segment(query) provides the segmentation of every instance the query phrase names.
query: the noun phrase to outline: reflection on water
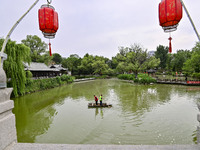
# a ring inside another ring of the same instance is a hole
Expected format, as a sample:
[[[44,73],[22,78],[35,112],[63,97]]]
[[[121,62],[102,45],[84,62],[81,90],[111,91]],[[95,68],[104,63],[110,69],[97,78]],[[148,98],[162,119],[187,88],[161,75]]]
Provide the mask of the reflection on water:
[[[95,108],[95,118],[99,116],[100,114],[102,120],[103,118],[103,108]],[[99,112],[100,112],[100,113],[99,114]]]
[[[163,144],[194,144],[196,141],[195,133],[197,124],[196,116],[198,112],[196,104],[197,101],[200,97],[198,87],[191,87],[172,85],[135,85],[123,81],[111,79],[113,80],[98,80],[86,82],[76,83],[53,89],[31,94],[15,99],[15,107],[13,111],[16,116],[16,123],[18,140],[19,142],[42,143],[55,143],[78,144]],[[93,94],[98,95],[103,94],[103,101],[114,105],[110,108],[88,108],[87,106],[88,102],[94,102]]]

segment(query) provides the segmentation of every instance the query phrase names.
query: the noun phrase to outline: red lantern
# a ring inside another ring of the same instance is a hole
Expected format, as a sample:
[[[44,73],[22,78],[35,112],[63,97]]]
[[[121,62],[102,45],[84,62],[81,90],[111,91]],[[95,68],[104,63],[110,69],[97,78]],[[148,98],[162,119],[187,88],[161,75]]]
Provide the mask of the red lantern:
[[[56,33],[58,29],[58,15],[53,6],[46,4],[48,5],[42,5],[38,12],[39,12],[39,25],[40,29],[44,35],[44,37],[51,39],[54,38]]]
[[[160,24],[165,32],[171,32],[176,30],[178,25],[178,24],[182,18],[182,4],[180,0],[162,0],[159,4],[159,18]],[[173,52],[172,51],[172,46],[171,41],[172,39],[170,35],[169,40],[169,53]]]
[[[39,27],[43,34],[45,38],[49,38],[50,39],[55,38],[55,35],[57,31],[59,26],[58,21],[58,15],[53,6],[51,6],[48,0],[49,5],[48,3],[47,5],[42,5],[38,12],[39,22]],[[51,45],[49,41],[49,48],[50,56],[52,56],[51,51]]]
[[[162,28],[163,28],[165,32],[169,32],[174,31],[177,29],[178,24],[182,18],[182,5],[180,0],[162,0],[159,5],[159,16],[160,26],[162,26]]]

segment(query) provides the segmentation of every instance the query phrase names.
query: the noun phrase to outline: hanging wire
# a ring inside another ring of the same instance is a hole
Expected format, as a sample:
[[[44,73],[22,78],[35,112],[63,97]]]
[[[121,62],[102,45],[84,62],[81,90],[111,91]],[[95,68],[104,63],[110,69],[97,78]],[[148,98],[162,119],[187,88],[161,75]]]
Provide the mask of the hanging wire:
[[[47,3],[50,4],[52,3],[52,0],[47,0]]]

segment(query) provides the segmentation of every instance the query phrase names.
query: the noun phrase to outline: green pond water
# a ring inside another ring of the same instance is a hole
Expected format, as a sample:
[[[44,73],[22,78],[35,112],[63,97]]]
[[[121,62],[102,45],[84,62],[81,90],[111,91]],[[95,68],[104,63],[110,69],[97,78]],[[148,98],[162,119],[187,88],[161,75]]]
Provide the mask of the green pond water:
[[[196,131],[198,123],[197,118],[197,114],[199,111],[196,104],[200,99],[200,87],[193,86],[163,85],[158,84],[150,85],[137,85],[114,79],[109,79],[107,80],[97,80],[70,84],[60,87],[31,94],[30,94],[14,99],[15,107],[13,111],[16,117],[16,125],[18,142],[35,143],[52,143],[75,144],[127,144],[136,145],[145,144],[157,145],[170,144],[195,144],[196,140]],[[94,101],[94,94],[98,95],[103,94],[103,102],[114,104],[112,108],[88,108],[87,104]]]

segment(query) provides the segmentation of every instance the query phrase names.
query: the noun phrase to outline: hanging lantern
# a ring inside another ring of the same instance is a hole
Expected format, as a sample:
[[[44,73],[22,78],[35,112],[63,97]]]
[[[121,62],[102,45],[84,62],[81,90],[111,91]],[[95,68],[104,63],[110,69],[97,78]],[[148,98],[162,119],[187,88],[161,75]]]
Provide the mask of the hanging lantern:
[[[180,0],[162,0],[159,5],[159,16],[160,26],[162,26],[162,28],[163,28],[165,32],[171,32],[176,30],[178,25],[178,24],[182,18],[182,5]]]
[[[58,15],[53,6],[51,6],[49,0],[47,0],[48,4],[42,5],[41,7],[38,11],[39,23],[39,27],[43,34],[45,38],[51,39],[55,38],[55,36],[59,26],[58,21]],[[51,45],[49,41],[49,50],[51,50]],[[50,54],[51,56],[51,53]]]
[[[159,4],[159,15],[160,27],[161,25],[165,33],[166,32],[171,32],[176,30],[178,25],[178,24],[182,18],[182,4],[180,0],[162,0]],[[172,39],[170,34],[169,41],[169,53],[173,52],[172,51],[172,46],[171,41]]]

